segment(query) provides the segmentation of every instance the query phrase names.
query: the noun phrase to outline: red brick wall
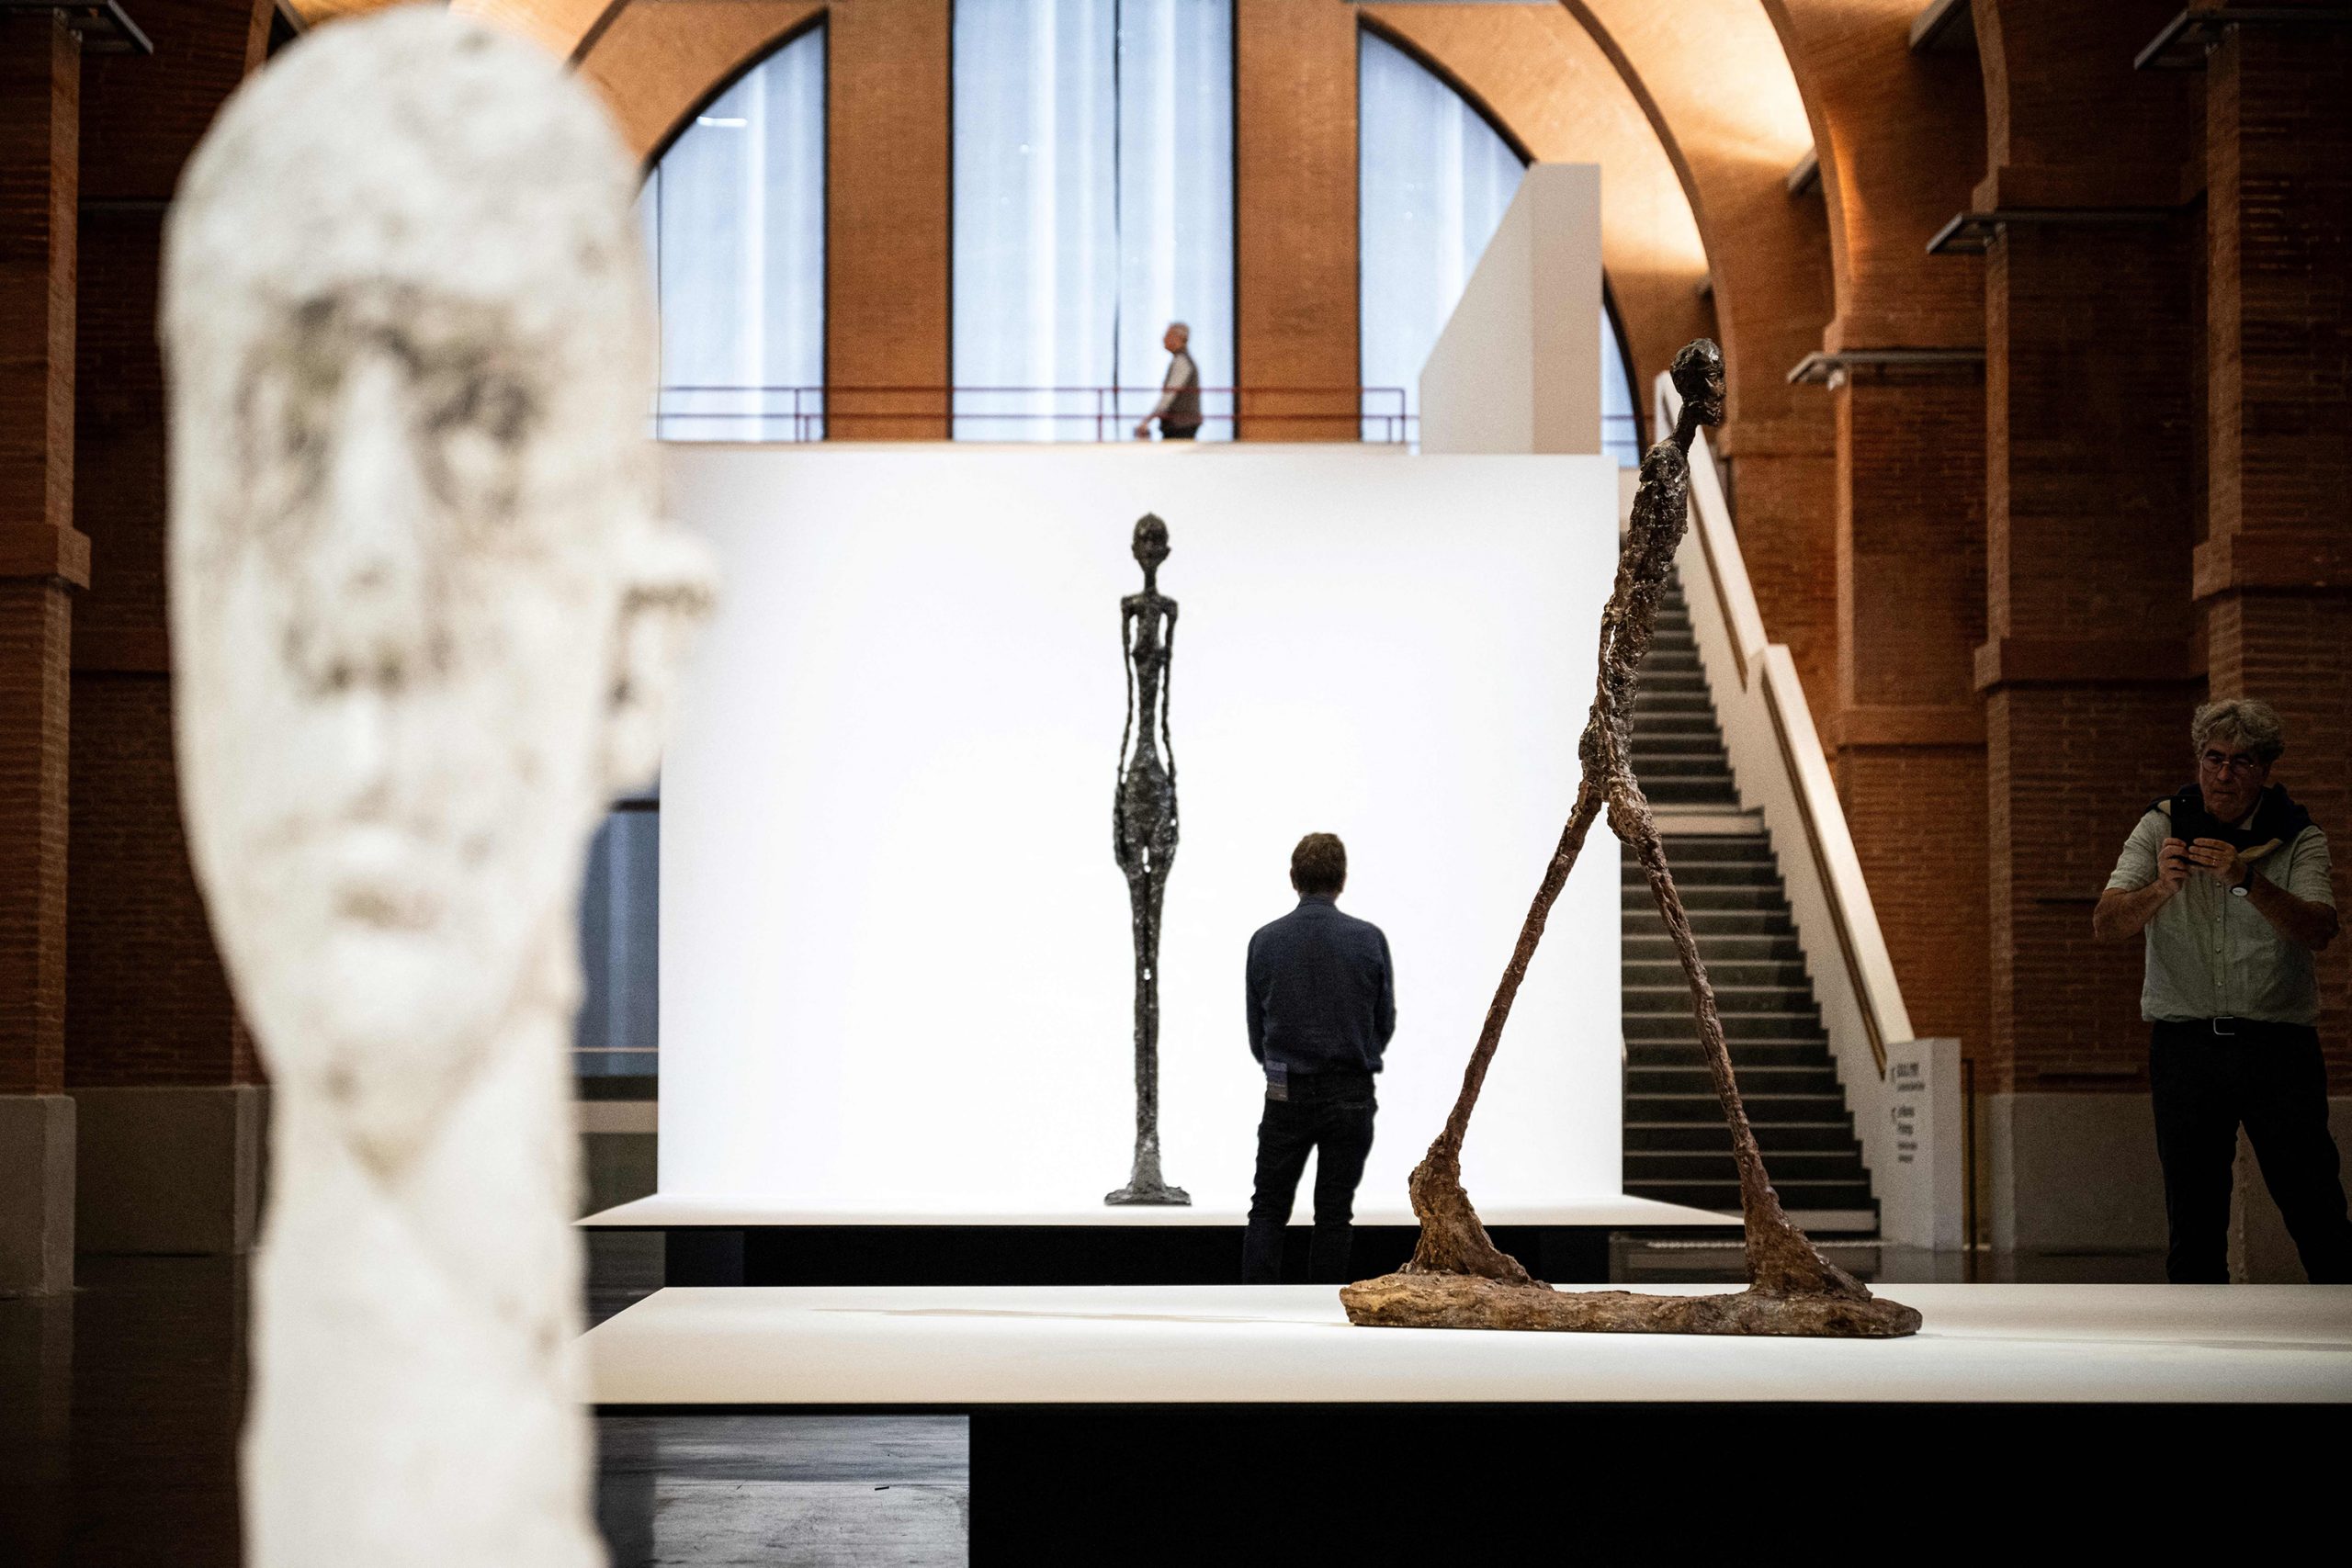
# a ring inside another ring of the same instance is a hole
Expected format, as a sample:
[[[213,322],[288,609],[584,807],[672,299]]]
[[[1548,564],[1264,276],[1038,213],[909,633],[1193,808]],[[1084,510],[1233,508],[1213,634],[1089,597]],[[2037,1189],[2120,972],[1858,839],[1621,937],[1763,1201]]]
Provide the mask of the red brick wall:
[[[2335,843],[2337,903],[2352,911],[2352,35],[2343,30],[2238,30],[2211,55],[2206,98],[2210,388],[2204,409],[2211,434],[2208,539],[2198,554],[2196,582],[2214,694],[2260,697],[2278,708],[2290,744],[2276,776],[2312,809]],[[2352,1093],[2352,938],[2344,938],[2320,959],[2324,1040],[2334,1090]]]
[[[83,264],[78,296],[77,519],[91,538],[93,586],[77,615],[74,649],[74,723],[68,922],[67,1081],[74,1087],[236,1083],[258,1076],[234,1051],[234,1010],[189,867],[175,785],[164,592],[164,403],[155,318],[162,218],[183,164],[227,96],[261,59],[270,7],[254,0],[146,0],[137,18],[155,44],[154,56],[96,56],[85,65],[84,166]]]
[[[1989,1088],[2110,1091],[2144,1087],[2145,1032],[2137,1016],[2143,959],[2138,942],[2094,943],[2089,916],[2120,845],[2147,801],[2178,785],[2188,771],[2187,718],[2203,691],[2193,660],[2188,590],[2197,508],[2193,384],[2201,355],[2194,333],[2195,220],[2179,217],[2152,223],[2013,222],[1996,238],[1985,260],[1986,431],[1986,642],[1977,657],[1976,683],[1986,694],[1992,997]],[[2133,73],[2130,61],[2170,13],[2143,0],[2094,8],[1984,0],[1974,11],[1984,62],[1988,169],[1976,206],[2107,210],[2176,205],[2194,133],[2191,84],[2177,73]]]
[[[62,1087],[65,969],[69,605],[59,569],[79,551],[72,525],[74,273],[79,51],[57,18],[44,15],[0,17],[0,1093],[54,1093]]]
[[[2191,268],[2180,225],[2133,230],[2014,228],[1988,259],[1987,641],[1977,668],[1988,694],[1994,1079],[2019,1089],[2118,1089],[2143,1083],[2145,1031],[2138,1021],[2141,945],[2092,943],[2088,915],[2139,809],[2188,777],[2187,720],[2204,690],[2198,679],[2188,588],[2195,522]]]
[[[0,1094],[56,1093],[62,1088],[66,973],[65,956],[67,694],[65,675],[71,614],[62,584],[21,578],[0,581],[0,886],[8,890],[0,902]]]
[[[1352,388],[1361,381],[1357,283],[1357,22],[1351,6],[1297,0],[1236,0],[1236,379],[1244,389],[1238,433],[1243,439],[1352,441],[1359,434],[1354,397],[1252,391],[1252,388]]]
[[[1971,367],[1930,373],[1860,370],[1833,397],[1838,419],[1838,588],[1841,607],[1839,701],[1827,728],[1837,739],[1836,776],[1854,840],[1917,1034],[1959,1038],[1973,1057],[1986,1041],[1984,798],[1982,714],[1970,690],[1968,652],[1983,634],[1983,387]]]

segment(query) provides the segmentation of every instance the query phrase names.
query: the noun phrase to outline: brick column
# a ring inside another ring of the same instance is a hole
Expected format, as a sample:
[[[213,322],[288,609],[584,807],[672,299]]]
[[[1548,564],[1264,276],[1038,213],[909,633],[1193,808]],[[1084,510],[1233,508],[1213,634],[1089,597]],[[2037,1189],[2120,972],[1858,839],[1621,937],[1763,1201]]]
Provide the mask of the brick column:
[[[2335,845],[2337,901],[2352,914],[2352,32],[2245,28],[2228,32],[2208,60],[2207,92],[2209,529],[2195,558],[2195,591],[2213,696],[2252,696],[2273,704],[2286,726],[2289,749],[2277,775],[2311,808]],[[2340,941],[2321,957],[2322,1031],[2334,1095],[2352,1094],[2352,1044],[2346,1040],[2352,991],[2352,942]],[[2338,1129],[2351,1120],[2338,1100]]]
[[[2050,213],[2001,230],[1985,256],[1987,639],[1976,655],[1976,686],[1985,694],[1991,903],[1991,1043],[1982,1084],[1991,1091],[1992,1239],[2003,1247],[2160,1244],[2164,1224],[2145,1089],[2146,1032],[2137,1015],[2143,963],[2139,944],[2094,942],[2090,914],[2120,845],[2145,805],[2189,775],[2187,721],[2201,692],[2191,640],[2188,581],[2196,518],[2194,216],[2127,220],[2180,207],[2182,171],[2194,140],[2185,83],[2177,73],[2133,73],[2132,57],[2168,16],[2168,4],[2132,0],[2104,7],[2054,7],[2014,0],[1984,0],[1975,10],[1987,95],[1988,174],[1974,194],[1974,209]]]
[[[0,1292],[50,1293],[72,1289],[74,1108],[64,1096],[70,588],[87,582],[88,543],[73,526],[76,225],[80,63],[78,44],[54,15],[0,16]]]
[[[232,1252],[250,1245],[257,1206],[264,1092],[252,1052],[240,1050],[235,1010],[191,870],[179,815],[172,732],[172,686],[164,608],[165,412],[155,320],[162,223],[182,166],[223,100],[262,59],[270,8],[253,0],[140,0],[136,18],[156,46],[153,56],[95,55],[85,65],[76,466],[77,517],[92,541],[95,583],[78,615],[73,665],[74,729],[65,1075],[79,1111],[80,1248],[85,1252]]]
[[[1360,432],[1355,394],[1267,392],[1270,388],[1353,388],[1361,381],[1357,268],[1357,21],[1353,7],[1318,0],[1236,0],[1236,368],[1239,438],[1292,441],[1355,441]]]
[[[948,0],[860,0],[828,12],[827,380],[829,387],[947,387],[952,383],[951,290],[951,6]],[[899,396],[839,395],[826,421],[828,439],[946,439],[951,426],[939,390]]]
[[[1855,367],[1838,390],[1837,583],[1841,619],[1837,709],[1831,715],[1838,789],[1916,1034],[1959,1039],[1973,1059],[1986,1042],[1984,720],[1970,686],[1970,651],[1983,630],[1984,385],[1973,366],[1948,364],[1913,367]]]
[[[1916,1033],[1959,1039],[1972,1059],[1984,1048],[1986,936],[1983,717],[1971,684],[1973,649],[1983,639],[1984,432],[1982,374],[1968,355],[1982,344],[1982,289],[1975,263],[1928,257],[1925,242],[1966,197],[1983,163],[1982,85],[1968,56],[1913,54],[1907,39],[1915,7],[1896,0],[1864,5],[1764,0],[1805,100],[1819,159],[1837,313],[1811,347],[1853,359],[1831,378],[1833,390],[1795,388],[1835,417],[1833,681],[1821,722],[1847,817]]]

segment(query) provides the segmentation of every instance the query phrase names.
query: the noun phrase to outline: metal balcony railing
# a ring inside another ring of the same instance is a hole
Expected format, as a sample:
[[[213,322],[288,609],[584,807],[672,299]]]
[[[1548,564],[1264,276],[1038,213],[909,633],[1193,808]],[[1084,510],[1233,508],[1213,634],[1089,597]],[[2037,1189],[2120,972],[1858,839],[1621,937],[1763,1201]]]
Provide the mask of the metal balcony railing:
[[[1148,416],[1161,394],[1157,387],[821,386],[673,384],[662,386],[653,414],[657,437],[690,441],[818,441],[854,431],[857,435],[934,435],[962,439],[1110,443],[1132,439],[1135,423]],[[1390,445],[1409,444],[1417,426],[1403,388],[1255,386],[1202,389],[1204,435],[1233,435],[1242,428],[1309,434],[1319,426],[1328,438]]]

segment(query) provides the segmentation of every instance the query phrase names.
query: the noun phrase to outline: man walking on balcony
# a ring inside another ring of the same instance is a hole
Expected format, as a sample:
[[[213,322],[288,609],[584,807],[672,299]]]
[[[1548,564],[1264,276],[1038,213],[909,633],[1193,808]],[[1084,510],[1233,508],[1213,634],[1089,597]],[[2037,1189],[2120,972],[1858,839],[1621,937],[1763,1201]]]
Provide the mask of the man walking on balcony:
[[[1352,1199],[1372,1145],[1376,1108],[1373,1081],[1395,1026],[1393,975],[1386,938],[1377,926],[1338,911],[1335,901],[1346,884],[1346,851],[1337,835],[1312,832],[1301,840],[1292,854],[1291,882],[1300,899],[1294,911],[1257,931],[1249,943],[1246,978],[1249,1043],[1267,1079],[1252,1200],[1244,1238],[1243,1282],[1277,1283],[1281,1280],[1283,1240],[1299,1179],[1310,1151],[1318,1158],[1309,1273],[1315,1282],[1340,1283],[1351,1280]]]
[[[2242,1122],[2312,1282],[2352,1283],[2352,1233],[2328,1118],[2325,1070],[2315,1027],[2320,1010],[2313,956],[2337,935],[2326,838],[2305,810],[2267,780],[2284,745],[2278,716],[2267,704],[2239,699],[2205,705],[2192,719],[2196,781],[2143,812],[2094,911],[2094,935],[2109,941],[2146,933],[2143,1014],[2152,1026],[2150,1077],[2170,1237],[2165,1270],[2173,1282],[2227,1282],[2226,1241],[2237,1133]]]
[[[1158,420],[1163,440],[1193,440],[1203,421],[1198,370],[1188,352],[1189,328],[1184,322],[1171,322],[1163,335],[1163,345],[1171,355],[1160,398],[1149,414],[1137,423],[1133,434],[1139,439],[1148,437],[1152,422]]]

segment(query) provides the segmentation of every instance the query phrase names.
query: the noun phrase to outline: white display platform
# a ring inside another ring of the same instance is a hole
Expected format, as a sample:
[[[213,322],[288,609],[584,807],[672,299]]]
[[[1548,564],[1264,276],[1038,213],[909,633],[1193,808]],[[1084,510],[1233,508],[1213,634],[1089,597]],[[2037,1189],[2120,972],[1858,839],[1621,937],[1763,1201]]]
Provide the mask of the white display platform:
[[[1912,1284],[1886,1289],[1926,1316],[1920,1335],[1891,1341],[1360,1329],[1347,1324],[1331,1286],[662,1290],[594,1329],[583,1340],[591,1400],[601,1405],[956,1406],[1592,1402],[2073,1403],[2337,1403],[2352,1401],[2352,1287]]]
[[[660,1190],[672,1198],[758,1201],[811,1217],[883,1211],[951,1224],[992,1215],[1106,1224],[1102,1195],[1128,1179],[1133,1137],[1132,956],[1127,891],[1112,856],[1112,809],[1125,703],[1119,601],[1141,585],[1129,538],[1139,513],[1159,513],[1173,541],[1159,586],[1182,604],[1170,690],[1182,839],[1167,895],[1161,957],[1161,1130],[1166,1175],[1211,1212],[1247,1204],[1263,1087],[1246,1048],[1242,969],[1250,933],[1293,908],[1287,857],[1306,831],[1339,831],[1351,850],[1345,908],[1382,925],[1395,952],[1398,1026],[1380,1083],[1380,1129],[1361,1190],[1394,1201],[1443,1118],[1574,793],[1600,611],[1615,569],[1618,470],[1603,457],[1408,457],[1355,447],[1159,450],[878,444],[860,447],[671,446],[668,501],[718,557],[720,608],[695,648],[662,781]],[[1615,843],[1597,832],[1554,912],[1464,1153],[1466,1183],[1483,1203],[1522,1206],[1613,1199],[1623,1187],[1620,870]]]
[[[1077,1215],[1059,1210],[1046,1212],[859,1209],[836,1207],[813,1210],[754,1201],[689,1198],[655,1194],[594,1213],[576,1223],[590,1229],[787,1228],[820,1225],[921,1226],[1242,1226],[1247,1221],[1247,1206],[1105,1207]],[[1540,1206],[1481,1206],[1481,1216],[1490,1227],[1527,1226],[1587,1228],[1678,1227],[1727,1231],[1740,1227],[1740,1218],[1621,1194],[1615,1198]],[[1417,1222],[1405,1202],[1367,1202],[1358,1200],[1353,1223],[1359,1227],[1415,1225]],[[1311,1191],[1294,1213],[1294,1223],[1304,1226],[1311,1220]]]

